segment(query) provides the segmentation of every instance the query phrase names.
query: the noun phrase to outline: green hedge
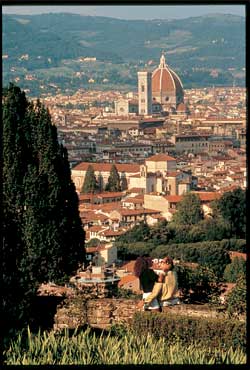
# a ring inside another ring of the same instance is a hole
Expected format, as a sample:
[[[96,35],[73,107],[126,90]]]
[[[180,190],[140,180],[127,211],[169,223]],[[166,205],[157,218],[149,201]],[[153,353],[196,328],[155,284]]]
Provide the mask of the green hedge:
[[[227,349],[231,347],[235,349],[238,347],[246,351],[246,323],[237,320],[206,318],[202,317],[189,317],[172,313],[163,314],[165,313],[138,312],[133,316],[132,327],[133,331],[140,336],[145,335],[149,332],[158,338],[164,337],[171,342],[175,342],[177,338],[185,344],[189,344],[194,341],[198,341],[205,346],[215,348],[221,347]]]

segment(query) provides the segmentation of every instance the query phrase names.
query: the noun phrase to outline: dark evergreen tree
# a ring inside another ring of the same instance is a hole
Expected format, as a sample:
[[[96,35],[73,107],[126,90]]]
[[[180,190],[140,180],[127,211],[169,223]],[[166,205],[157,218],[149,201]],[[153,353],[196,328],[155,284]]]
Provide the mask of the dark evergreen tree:
[[[10,88],[4,91],[3,106],[3,242],[2,265],[2,271],[3,285],[2,283],[4,323],[7,329],[11,325],[15,326],[19,319],[25,321],[25,315],[29,311],[27,295],[31,294],[35,291],[36,287],[30,292],[25,286],[20,268],[24,248],[21,236],[21,225],[23,214],[24,195],[23,194],[23,179],[27,164],[26,160],[29,156],[22,127],[25,121],[25,114],[28,104],[24,93],[14,85],[10,85]]]
[[[224,193],[221,198],[216,201],[215,205],[215,209],[217,208],[219,213],[223,218],[229,224],[231,231],[231,236],[241,238],[245,238],[246,234],[246,196],[245,192],[240,187],[232,191]]]
[[[86,172],[84,181],[81,192],[84,194],[93,193],[97,192],[98,188],[97,180],[95,174],[94,170],[92,165],[89,165]]]
[[[196,224],[203,219],[203,213],[201,207],[201,202],[197,194],[192,193],[188,193],[186,194],[185,194],[181,202],[178,204],[176,213],[173,215],[173,219],[172,222],[179,225],[192,225]]]
[[[78,198],[71,178],[66,149],[58,145],[56,127],[52,125],[49,113],[39,101],[34,105],[27,101],[24,93],[17,87],[11,84],[5,91],[3,110],[3,213],[4,218],[3,227],[4,246],[3,251],[3,271],[4,313],[6,320],[6,326],[20,324],[25,325],[30,315],[29,307],[39,284],[45,281],[53,280],[57,282],[70,276],[77,268],[79,262],[83,262],[85,258],[84,249],[84,233],[78,211]]]
[[[101,173],[99,172],[97,180],[97,184],[99,192],[102,192],[103,190],[103,177]]]
[[[115,165],[113,164],[110,171],[110,175],[107,182],[105,190],[108,191],[113,192],[117,192],[121,191],[121,185],[120,176],[117,169]]]
[[[121,191],[127,190],[128,188],[128,184],[127,179],[125,174],[122,174],[121,177]]]

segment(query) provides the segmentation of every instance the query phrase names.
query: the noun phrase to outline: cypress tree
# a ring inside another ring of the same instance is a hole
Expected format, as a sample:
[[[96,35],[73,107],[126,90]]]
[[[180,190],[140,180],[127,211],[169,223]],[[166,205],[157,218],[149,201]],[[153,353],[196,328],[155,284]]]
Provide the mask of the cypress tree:
[[[115,165],[113,164],[110,171],[110,175],[107,182],[105,190],[108,191],[113,192],[117,192],[121,191],[120,178],[120,176],[117,169]]]
[[[92,165],[89,165],[86,172],[84,181],[81,192],[84,194],[93,193],[94,193],[97,191],[98,187],[97,180],[95,175],[94,170]]]
[[[99,192],[101,193],[103,190],[103,177],[101,173],[99,172],[97,180],[97,184]]]
[[[29,314],[29,297],[37,290],[35,285],[32,290],[26,286],[24,277],[21,268],[22,261],[24,253],[24,244],[22,238],[22,224],[24,208],[24,201],[23,180],[30,158],[30,153],[27,139],[29,134],[25,131],[27,127],[26,112],[28,105],[25,95],[20,89],[12,84],[10,84],[9,89],[5,89],[5,94],[3,98],[3,184],[3,255],[2,253],[3,305],[4,319],[5,329],[11,325],[16,326],[20,320],[25,321]]]
[[[79,262],[83,262],[85,258],[84,243],[84,234],[78,209],[78,198],[71,177],[66,149],[58,144],[56,127],[52,125],[48,110],[37,100],[36,106],[26,100],[25,94],[16,86],[11,85],[5,91],[3,111],[3,214],[4,218],[3,229],[4,233],[3,264],[4,313],[6,320],[6,326],[20,324],[25,325],[30,315],[30,304],[40,283],[52,280],[59,282],[66,279],[76,271]]]

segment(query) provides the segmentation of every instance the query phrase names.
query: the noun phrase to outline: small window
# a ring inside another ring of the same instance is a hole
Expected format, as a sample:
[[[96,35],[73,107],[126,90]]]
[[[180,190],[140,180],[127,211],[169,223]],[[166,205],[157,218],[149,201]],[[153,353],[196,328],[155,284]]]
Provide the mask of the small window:
[[[143,85],[141,85],[141,92],[144,92],[145,90],[145,86]]]
[[[165,101],[169,101],[169,97],[167,97],[166,96]]]

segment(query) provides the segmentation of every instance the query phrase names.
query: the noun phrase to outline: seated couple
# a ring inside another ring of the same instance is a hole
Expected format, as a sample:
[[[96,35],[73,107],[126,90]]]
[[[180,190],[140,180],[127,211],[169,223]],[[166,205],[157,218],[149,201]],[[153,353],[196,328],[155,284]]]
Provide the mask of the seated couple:
[[[148,310],[161,311],[163,307],[179,304],[180,302],[179,298],[177,298],[178,285],[177,280],[177,275],[174,270],[174,266],[172,258],[166,256],[160,263],[160,267],[161,271],[159,275],[152,269],[152,258],[143,256],[145,257],[138,257],[135,263],[134,274],[139,278],[140,282],[140,286],[143,293],[144,310]]]

